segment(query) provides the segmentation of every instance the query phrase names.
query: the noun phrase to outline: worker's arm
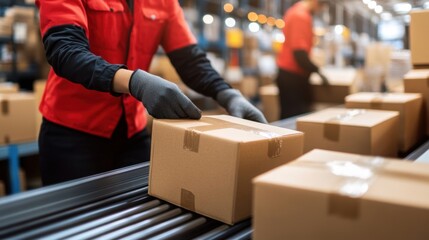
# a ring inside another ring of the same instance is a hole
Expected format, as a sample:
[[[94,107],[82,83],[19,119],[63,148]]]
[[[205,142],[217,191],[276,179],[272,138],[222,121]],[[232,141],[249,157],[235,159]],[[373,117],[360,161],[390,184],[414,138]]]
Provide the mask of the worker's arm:
[[[318,72],[319,70],[318,68],[310,59],[307,52],[304,50],[303,50],[298,49],[293,51],[293,55],[295,60],[300,67],[304,70],[309,73]]]

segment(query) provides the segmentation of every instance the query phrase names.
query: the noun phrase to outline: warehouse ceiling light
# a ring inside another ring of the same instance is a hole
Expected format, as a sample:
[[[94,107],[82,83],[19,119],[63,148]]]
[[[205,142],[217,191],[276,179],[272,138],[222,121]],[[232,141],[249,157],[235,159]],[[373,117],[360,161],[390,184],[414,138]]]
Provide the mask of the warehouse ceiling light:
[[[368,4],[370,4],[368,3],[372,0],[362,0],[363,3],[367,5]]]
[[[254,22],[250,23],[248,27],[250,32],[255,33],[259,31],[260,29],[260,27],[258,23]]]
[[[268,17],[267,22],[268,25],[271,26],[275,26],[275,21],[277,20],[273,17]]]
[[[338,35],[342,35],[344,31],[344,26],[342,25],[336,25],[334,29],[334,32]]]
[[[383,20],[387,21],[391,20],[393,17],[391,13],[387,12],[383,12],[383,14],[382,12],[380,16]]]
[[[267,21],[267,17],[263,14],[259,14],[258,17],[258,22],[261,24],[265,24]]]
[[[285,24],[284,20],[282,19],[277,19],[275,22],[276,27],[280,29],[284,28]]]
[[[254,12],[249,12],[248,15],[249,22],[250,21],[254,22],[258,20],[258,15]]]
[[[375,8],[377,5],[376,1],[370,1],[368,4],[369,9],[371,9],[371,10]]]
[[[375,8],[375,10],[374,10],[377,14],[381,14],[383,11],[383,7],[381,5],[377,5]]]
[[[207,14],[203,16],[203,22],[206,24],[212,24],[214,20],[213,16],[209,14]]]
[[[223,7],[225,12],[230,13],[234,10],[234,6],[230,3],[225,3]]]
[[[232,28],[233,26],[234,28],[236,24],[236,20],[234,18],[230,17],[229,17],[225,19],[225,24],[226,26]]]
[[[394,11],[398,13],[405,14],[409,12],[412,8],[412,5],[409,3],[396,3],[393,7]]]

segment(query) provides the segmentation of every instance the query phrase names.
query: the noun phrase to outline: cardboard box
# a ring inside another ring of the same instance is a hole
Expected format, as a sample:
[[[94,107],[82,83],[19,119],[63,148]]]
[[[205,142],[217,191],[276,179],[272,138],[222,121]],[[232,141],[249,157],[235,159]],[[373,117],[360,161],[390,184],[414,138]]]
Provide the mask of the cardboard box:
[[[427,224],[429,220],[429,165],[396,160],[319,150],[314,150],[295,161],[268,172],[254,179],[254,196],[253,239],[293,239],[297,240],[318,239],[341,240],[383,239],[396,240],[408,239],[419,240],[427,239],[429,235]]]
[[[424,132],[423,123],[423,103],[421,94],[405,93],[389,93],[385,94],[379,93],[355,93],[357,94],[350,95],[346,97],[346,108],[358,108],[382,110],[398,111],[400,116],[399,121],[398,146],[400,151],[405,152],[409,150],[421,140]]]
[[[303,134],[299,132],[224,115],[206,116],[199,120],[154,120],[152,131],[152,146],[149,182],[149,194],[174,204],[226,223],[232,224],[251,216],[252,183],[251,178],[299,157],[302,153],[303,143]]]
[[[258,79],[257,79],[254,77],[248,76],[244,76],[240,81],[232,82],[229,83],[233,88],[239,90],[242,94],[244,97],[248,98],[248,99],[256,96],[258,89]]]
[[[17,93],[19,90],[19,85],[15,83],[7,82],[3,82],[1,83],[0,84],[0,94],[13,93]]]
[[[36,130],[35,126],[36,122],[35,105],[35,99],[34,94],[26,93],[15,93],[11,94],[0,94],[0,144],[9,144],[30,141],[34,141],[36,138]]]
[[[42,123],[42,119],[43,117],[39,110],[40,103],[43,96],[44,90],[46,86],[46,80],[42,79],[34,81],[34,85],[35,103],[36,125],[36,130],[37,136],[39,135],[40,127]]]
[[[5,183],[4,185],[3,181],[0,180],[0,196],[5,196],[6,194],[5,187]]]
[[[391,156],[397,156],[398,145],[397,141],[398,137],[399,119],[399,113],[392,111],[369,110],[357,109],[330,108],[318,112],[301,117],[297,119],[297,130],[304,132],[304,151],[307,152],[315,148],[330,150],[352,153],[372,155]]]
[[[429,34],[427,34],[427,24],[429,21],[429,10],[417,10],[410,13],[411,18],[410,22],[409,33],[410,46],[412,62],[413,66],[425,65],[429,65],[429,49],[426,44],[429,42]]]
[[[425,126],[425,131],[426,135],[429,135],[429,69],[419,69],[417,70],[412,70],[404,76],[404,91],[408,93],[419,93],[422,95],[423,99],[424,110],[423,110]]]
[[[330,86],[321,86],[322,81],[318,74],[313,74],[310,76],[311,88],[312,86],[313,101],[316,102],[337,103],[342,104],[344,103],[344,98],[348,95],[357,92],[356,80],[357,78],[357,73],[356,69],[350,68],[346,68],[342,69],[338,68],[323,68],[321,71],[327,78],[329,82]]]
[[[277,86],[273,84],[269,85],[261,87],[260,86],[259,93],[262,103],[262,110],[268,122],[272,122],[276,121],[280,119],[280,111],[279,94],[279,90]]]

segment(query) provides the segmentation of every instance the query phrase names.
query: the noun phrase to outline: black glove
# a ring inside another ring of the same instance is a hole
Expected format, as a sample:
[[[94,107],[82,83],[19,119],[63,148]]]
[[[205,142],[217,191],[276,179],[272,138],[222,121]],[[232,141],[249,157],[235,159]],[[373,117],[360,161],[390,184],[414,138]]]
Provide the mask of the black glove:
[[[157,76],[153,75],[141,70],[136,70],[132,75],[129,84],[129,90],[132,96],[141,101],[146,108],[149,114],[156,118],[160,118],[173,119],[182,118],[201,119],[201,111],[193,104],[191,100],[182,93],[176,84],[172,83]]]
[[[244,98],[238,90],[231,89],[227,89],[219,92],[216,97],[217,102],[228,111],[229,114],[233,116],[250,120],[263,123],[268,123],[263,114],[254,106]]]
[[[328,86],[330,85],[328,80],[326,76],[323,74],[319,72],[316,73],[320,76],[320,77],[322,81],[322,86]]]

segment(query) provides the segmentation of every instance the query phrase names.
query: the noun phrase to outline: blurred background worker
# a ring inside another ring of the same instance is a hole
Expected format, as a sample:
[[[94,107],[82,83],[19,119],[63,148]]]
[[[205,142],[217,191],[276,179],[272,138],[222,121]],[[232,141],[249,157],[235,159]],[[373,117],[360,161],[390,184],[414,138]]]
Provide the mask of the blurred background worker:
[[[40,25],[47,59],[52,67],[40,108],[44,118],[41,128],[39,142],[42,176],[42,180],[45,185],[82,177],[149,160],[150,137],[145,129],[146,125],[145,108],[154,118],[185,118],[200,119],[201,112],[179,89],[175,84],[146,72],[159,45],[161,45],[184,82],[193,89],[214,99],[232,115],[260,122],[266,122],[264,116],[237,91],[232,89],[212,67],[204,52],[196,44],[196,40],[189,30],[178,0],[160,1],[126,0],[71,0],[63,1],[39,0],[35,2],[40,10]]]
[[[318,73],[322,79],[323,84],[328,84],[328,81],[324,75],[320,73],[318,67],[312,63],[309,57],[313,44],[313,19],[312,15],[319,9],[319,0],[301,0],[288,9],[284,15],[285,27],[282,29],[285,36],[285,41],[282,49],[278,55],[277,62],[279,69],[277,80],[276,79],[279,90],[279,98],[281,109],[281,119],[282,119],[311,111],[312,97],[311,88],[309,80],[310,74],[314,72]]]

